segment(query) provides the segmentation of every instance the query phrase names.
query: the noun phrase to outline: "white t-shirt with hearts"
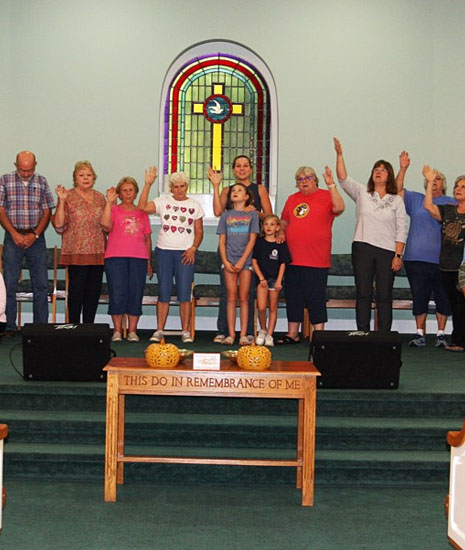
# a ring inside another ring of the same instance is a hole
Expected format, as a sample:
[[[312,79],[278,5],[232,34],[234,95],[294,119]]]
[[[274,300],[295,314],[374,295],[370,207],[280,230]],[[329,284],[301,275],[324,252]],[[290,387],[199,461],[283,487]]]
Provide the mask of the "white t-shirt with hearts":
[[[156,246],[161,249],[176,250],[185,250],[191,247],[194,241],[194,221],[205,216],[202,206],[195,199],[189,198],[183,201],[177,201],[170,195],[163,195],[153,200],[156,208],[156,214],[160,215],[161,225]]]

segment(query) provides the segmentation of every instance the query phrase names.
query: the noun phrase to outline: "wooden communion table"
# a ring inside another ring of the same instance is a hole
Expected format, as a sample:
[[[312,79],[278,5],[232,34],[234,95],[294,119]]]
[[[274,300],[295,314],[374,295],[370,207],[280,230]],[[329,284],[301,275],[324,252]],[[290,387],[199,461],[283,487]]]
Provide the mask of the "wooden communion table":
[[[221,370],[193,370],[191,360],[172,369],[158,369],[148,368],[143,358],[120,358],[112,358],[104,370],[108,373],[107,384],[105,469],[105,502],[115,502],[117,497],[117,484],[124,483],[124,462],[152,463],[205,464],[297,467],[296,487],[302,491],[302,506],[312,506],[314,501],[314,469],[316,390],[316,377],[320,374],[311,362],[273,361],[270,369],[259,372],[242,370],[231,360],[221,360]],[[160,456],[143,456],[125,455],[124,448],[125,413],[125,395],[159,395],[217,397],[232,397],[298,399],[298,428],[295,460],[242,459]]]

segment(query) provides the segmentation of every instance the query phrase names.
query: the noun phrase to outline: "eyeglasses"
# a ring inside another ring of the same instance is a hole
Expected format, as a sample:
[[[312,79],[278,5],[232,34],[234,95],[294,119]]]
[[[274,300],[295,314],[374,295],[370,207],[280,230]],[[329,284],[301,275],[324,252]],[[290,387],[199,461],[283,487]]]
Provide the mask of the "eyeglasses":
[[[315,176],[313,175],[308,175],[303,177],[297,178],[296,177],[296,182],[299,183],[305,183],[303,182],[311,181],[315,179]]]

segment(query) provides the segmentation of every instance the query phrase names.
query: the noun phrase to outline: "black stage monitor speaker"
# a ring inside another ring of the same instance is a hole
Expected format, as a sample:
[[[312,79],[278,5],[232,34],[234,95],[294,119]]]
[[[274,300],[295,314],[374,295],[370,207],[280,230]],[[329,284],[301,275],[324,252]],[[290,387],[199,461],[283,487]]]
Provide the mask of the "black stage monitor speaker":
[[[33,323],[25,324],[22,330],[23,354],[23,376],[25,380],[86,381],[104,381],[107,375],[101,370],[109,362],[111,355],[110,341],[111,337],[111,332],[108,324],[50,324]]]
[[[311,342],[309,360],[312,361],[321,374],[317,381],[318,387],[325,388],[333,388],[394,389],[398,388],[401,363],[401,340],[398,332],[374,332],[366,333],[358,331],[315,331]]]

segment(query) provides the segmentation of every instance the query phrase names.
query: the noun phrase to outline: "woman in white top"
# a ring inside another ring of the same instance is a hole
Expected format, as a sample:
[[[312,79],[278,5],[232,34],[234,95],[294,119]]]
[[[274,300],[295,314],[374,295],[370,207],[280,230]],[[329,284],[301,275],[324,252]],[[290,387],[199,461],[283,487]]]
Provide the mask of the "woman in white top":
[[[341,143],[334,137],[334,143],[337,156],[336,167],[337,176],[342,188],[356,202],[356,225],[352,248],[352,260],[356,289],[356,320],[358,330],[369,331],[371,316],[371,305],[373,298],[373,283],[375,283],[378,318],[378,331],[390,331],[392,323],[392,292],[395,273],[401,269],[403,253],[407,235],[407,218],[403,200],[397,193],[397,189],[394,172],[391,164],[383,159],[374,164],[367,186],[359,183],[347,175]]]
[[[188,177],[182,172],[173,173],[169,177],[171,195],[163,195],[156,198],[152,201],[148,201],[148,195],[157,175],[157,169],[153,166],[146,171],[145,178],[145,184],[140,197],[138,207],[149,214],[156,213],[162,219],[155,250],[159,291],[157,306],[157,328],[150,340],[159,343],[164,337],[164,330],[169,310],[173,279],[175,279],[177,296],[180,303],[180,314],[182,329],[182,334],[181,338],[183,343],[190,343],[194,341],[189,331],[191,312],[191,293],[194,276],[194,264],[197,251],[203,238],[203,222],[204,212],[199,202],[187,196],[189,181]]]

